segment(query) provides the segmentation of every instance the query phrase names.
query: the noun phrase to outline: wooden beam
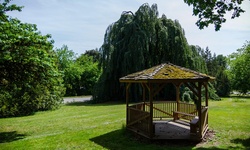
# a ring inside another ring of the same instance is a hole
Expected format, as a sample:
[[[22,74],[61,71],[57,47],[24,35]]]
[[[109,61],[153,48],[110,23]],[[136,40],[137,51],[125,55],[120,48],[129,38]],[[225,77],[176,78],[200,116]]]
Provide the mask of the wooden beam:
[[[194,95],[198,97],[198,94],[197,89],[196,89],[187,83],[185,83],[185,87],[186,86],[192,91]]]
[[[208,91],[208,83],[206,81],[204,84],[205,90],[205,94],[206,102],[206,106],[208,106],[208,98],[209,100]]]
[[[194,89],[195,88],[198,92],[198,86],[195,85],[195,83],[191,82],[190,83]],[[197,82],[200,83],[202,82]]]
[[[150,108],[150,120],[149,127],[150,131],[149,129],[150,134],[149,132],[150,139],[154,138],[153,137],[153,133],[154,135],[153,131],[154,133],[153,124],[153,94],[152,90],[153,92],[153,88],[152,84],[149,84],[149,94]]]
[[[198,82],[198,102],[197,103],[198,111],[199,121],[200,119],[199,124],[199,138],[202,138],[202,133],[203,129],[202,128],[202,124],[201,119],[202,121],[201,117],[202,118],[201,110],[202,106],[201,108],[202,103],[201,105],[202,97],[202,89],[201,91],[202,87],[202,82]]]
[[[180,111],[180,87],[182,83],[180,82],[177,82],[173,83],[176,89],[176,97],[177,107],[177,111]]]
[[[208,104],[208,98],[210,97],[208,96],[208,82],[206,82],[204,83],[204,87],[205,87],[206,107],[208,107],[209,104]],[[208,126],[208,112],[207,112],[207,122],[206,122]],[[207,111],[209,111],[207,110]]]
[[[153,93],[155,93],[153,95],[155,96],[157,94],[165,87],[166,83],[164,83],[159,86],[158,87]]]
[[[150,115],[149,114],[144,116],[143,116],[139,118],[138,119],[131,122],[126,126],[128,126],[132,125],[140,121],[149,117]]]
[[[126,104],[128,108],[129,98],[129,89],[131,85],[131,83],[127,83],[126,88]]]
[[[150,90],[150,88],[148,84],[147,83],[143,83],[141,84],[145,84],[144,85],[148,90],[149,92]]]
[[[129,114],[128,114],[129,100],[129,89],[131,85],[131,83],[127,83],[126,88],[126,125],[128,125],[128,118]]]
[[[143,111],[145,111],[145,107],[146,95],[146,88],[144,84],[142,82],[141,85],[143,89]]]

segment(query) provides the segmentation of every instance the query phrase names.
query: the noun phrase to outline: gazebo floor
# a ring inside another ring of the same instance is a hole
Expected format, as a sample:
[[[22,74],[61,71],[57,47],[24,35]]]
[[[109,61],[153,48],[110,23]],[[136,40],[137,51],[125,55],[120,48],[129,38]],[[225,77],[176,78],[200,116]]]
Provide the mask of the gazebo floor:
[[[155,121],[153,122],[155,127],[155,134],[154,139],[192,139],[192,136],[190,134],[190,128],[189,124],[181,121],[177,121],[169,120],[167,121]]]

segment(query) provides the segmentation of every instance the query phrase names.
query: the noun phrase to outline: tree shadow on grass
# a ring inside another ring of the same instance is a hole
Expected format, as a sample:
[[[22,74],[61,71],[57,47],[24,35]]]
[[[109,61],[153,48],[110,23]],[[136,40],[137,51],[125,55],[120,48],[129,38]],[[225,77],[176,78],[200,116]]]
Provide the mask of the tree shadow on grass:
[[[226,148],[211,147],[207,148],[204,148],[200,147],[202,148],[197,148],[197,150],[205,150],[209,149],[220,150],[235,149],[250,149],[250,138],[246,139],[240,139],[239,138],[231,140],[231,143],[237,144],[241,144],[243,146],[238,145],[234,146],[229,146]]]
[[[25,138],[26,135],[24,134],[19,134],[15,131],[10,131],[12,132],[0,132],[0,143],[6,143],[18,140]]]
[[[173,149],[190,150],[194,148],[196,146],[197,142],[195,142],[187,140],[150,140],[142,137],[136,134],[132,133],[128,131],[124,128],[125,129],[121,129],[110,132],[90,139],[93,142],[107,149],[114,150],[120,149],[125,150],[136,150],[141,149],[146,150],[150,150],[155,149],[153,150]]]
[[[246,139],[241,139],[239,138],[231,140],[232,143],[238,144],[242,144],[245,148],[246,149],[250,149],[250,137]]]

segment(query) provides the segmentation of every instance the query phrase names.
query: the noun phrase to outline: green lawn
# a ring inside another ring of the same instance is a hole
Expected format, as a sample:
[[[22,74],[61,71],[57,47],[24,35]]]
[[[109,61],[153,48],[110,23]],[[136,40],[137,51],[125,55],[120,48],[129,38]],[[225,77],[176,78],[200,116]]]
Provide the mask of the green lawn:
[[[134,136],[131,134],[126,132],[124,128],[125,122],[125,104],[115,103],[95,104],[95,105],[84,103],[75,103],[71,105],[65,105],[57,111],[39,112],[32,116],[13,118],[8,118],[0,119],[0,149],[23,149],[27,150],[42,149],[120,149],[144,149],[206,149],[250,149],[250,99],[238,98],[225,98],[221,101],[210,101],[209,116],[209,120],[210,130],[215,130],[215,137],[204,143],[197,144],[192,142],[180,141],[150,141]]]

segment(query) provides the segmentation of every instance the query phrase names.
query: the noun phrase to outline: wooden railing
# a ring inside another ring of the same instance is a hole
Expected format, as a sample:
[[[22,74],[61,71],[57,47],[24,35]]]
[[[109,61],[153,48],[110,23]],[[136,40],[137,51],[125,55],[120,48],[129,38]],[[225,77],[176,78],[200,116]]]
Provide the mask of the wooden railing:
[[[185,119],[186,121],[190,121],[196,117],[194,116],[198,116],[198,112],[195,104],[184,103],[182,102],[178,103],[175,101],[161,101],[155,102],[154,100],[153,105],[153,120],[166,120],[174,117],[173,115],[175,111],[175,118],[181,119]],[[127,128],[147,137],[149,137],[151,133],[149,133],[154,131],[153,127],[151,130],[152,124],[150,116],[150,105],[149,101],[144,103],[131,104],[128,108],[127,106]],[[201,120],[201,132],[200,134],[202,137],[207,130],[208,128],[208,108],[204,106],[202,106],[201,115],[201,119],[199,119],[199,123]],[[198,128],[194,129],[197,131]],[[178,115],[176,118],[176,114]],[[194,126],[197,127],[199,126]]]
[[[153,105],[153,119],[156,120],[161,120],[169,118],[172,118],[173,117],[173,113],[172,111],[177,109],[177,103],[173,101],[170,101],[166,102],[154,102]],[[145,111],[149,112],[150,108],[150,104],[149,103],[145,103]]]
[[[191,120],[196,116],[198,116],[198,112],[196,108],[196,105],[194,104],[192,104],[180,102],[179,105],[179,110],[177,110],[177,111],[187,114],[191,114],[189,115],[178,114],[178,118],[186,119],[187,120]]]
[[[127,126],[128,128],[137,132],[143,135],[149,136],[148,135],[150,134],[150,130],[149,126],[150,122],[150,116],[149,112],[147,112],[142,110],[141,111],[142,107],[141,105],[136,105],[138,106],[132,105],[134,106],[129,106],[127,109],[127,114],[128,112],[127,119]]]
[[[180,102],[179,105],[179,110],[178,109],[178,105],[176,101],[158,101],[153,103],[153,119],[156,120],[161,120],[171,118],[173,118],[173,113],[174,111],[178,111],[188,114],[191,114],[195,116],[198,116],[198,111],[197,113],[196,106],[193,104],[186,103]],[[146,105],[144,106],[140,106],[145,108],[145,111],[149,112],[150,108],[150,104],[148,102],[144,104]],[[185,116],[183,115],[178,117],[188,120],[194,119],[193,118],[195,117],[189,116]]]

